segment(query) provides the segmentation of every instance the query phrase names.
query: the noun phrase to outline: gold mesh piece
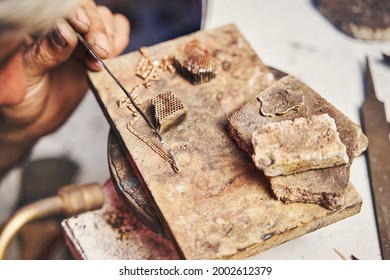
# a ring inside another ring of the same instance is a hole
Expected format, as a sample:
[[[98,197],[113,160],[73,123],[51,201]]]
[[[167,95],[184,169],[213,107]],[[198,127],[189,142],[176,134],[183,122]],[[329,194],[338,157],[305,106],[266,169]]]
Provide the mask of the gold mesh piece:
[[[203,48],[198,40],[192,40],[181,49],[177,53],[175,57],[175,63],[176,67],[183,75],[186,78],[193,84],[198,84],[210,81],[211,79],[215,77],[216,62],[209,50]]]
[[[188,110],[180,100],[169,91],[154,97],[151,101],[154,111],[156,122],[157,127],[160,133],[165,132],[174,126],[178,125],[179,123],[183,121],[185,117]]]

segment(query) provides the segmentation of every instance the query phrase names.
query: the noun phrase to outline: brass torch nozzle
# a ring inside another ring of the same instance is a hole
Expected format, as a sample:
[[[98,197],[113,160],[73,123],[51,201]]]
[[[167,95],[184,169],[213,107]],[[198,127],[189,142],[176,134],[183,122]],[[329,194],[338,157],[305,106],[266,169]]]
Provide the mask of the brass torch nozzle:
[[[8,247],[13,238],[24,225],[29,222],[38,219],[61,213],[68,217],[83,213],[84,212],[95,210],[103,206],[104,198],[103,187],[96,183],[89,183],[91,184],[65,186],[59,189],[57,196],[40,200],[30,204],[20,209],[13,215],[12,215],[2,231],[0,235],[0,260],[5,258]]]

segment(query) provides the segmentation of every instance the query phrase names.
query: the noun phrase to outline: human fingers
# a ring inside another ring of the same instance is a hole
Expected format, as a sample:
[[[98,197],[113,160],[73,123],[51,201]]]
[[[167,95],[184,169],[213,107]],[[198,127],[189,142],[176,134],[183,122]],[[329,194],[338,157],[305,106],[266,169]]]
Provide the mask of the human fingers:
[[[109,43],[110,53],[109,55],[111,56],[114,50],[112,49],[114,48],[113,44],[115,32],[114,25],[114,16],[110,9],[105,6],[97,6],[97,11],[99,14],[103,24],[105,28]]]
[[[108,57],[113,55],[112,54],[114,49],[113,39],[114,35],[114,17],[112,13],[107,7],[103,6],[97,6],[97,11],[104,26],[105,31],[107,36],[110,53],[109,52]],[[91,70],[100,70],[100,66],[96,60],[95,58],[88,54],[87,55],[85,61],[87,67]],[[106,57],[98,56],[101,58],[108,58]]]
[[[61,18],[56,21],[55,27],[49,34],[39,39],[26,50],[24,56],[24,64],[27,82],[27,86],[32,86],[38,83],[49,70],[60,65],[70,57],[77,45],[78,41],[77,37],[73,29],[68,22]]]
[[[114,56],[116,56],[122,53],[128,45],[129,44],[130,36],[130,23],[126,17],[121,14],[115,14],[114,17],[114,38],[113,42],[114,48],[113,53],[114,51]]]
[[[110,48],[111,51],[110,56],[116,56],[122,53],[127,46],[128,46],[130,33],[130,24],[128,20],[124,15],[116,13],[117,14],[113,14],[110,9],[104,6],[98,6],[98,11],[101,17],[108,35],[109,36]]]
[[[82,34],[84,34],[88,32],[90,28],[91,24],[91,22],[84,6],[78,6],[67,18],[67,19],[74,29],[78,32]]]
[[[94,1],[90,0],[85,0],[84,6],[90,21],[90,27],[87,32],[83,35],[86,40],[92,47],[97,54],[101,59],[105,59],[109,57],[110,53],[110,44],[109,37],[106,30],[105,25],[98,11],[98,9]]]
[[[98,6],[97,9],[105,28],[107,34],[109,39],[110,52],[109,56],[116,56],[123,52],[123,51],[127,46],[129,41],[130,25],[128,19],[124,16],[120,14],[113,14],[107,7],[103,6]],[[95,70],[96,62],[94,58],[89,57],[87,60],[87,65],[89,69]]]

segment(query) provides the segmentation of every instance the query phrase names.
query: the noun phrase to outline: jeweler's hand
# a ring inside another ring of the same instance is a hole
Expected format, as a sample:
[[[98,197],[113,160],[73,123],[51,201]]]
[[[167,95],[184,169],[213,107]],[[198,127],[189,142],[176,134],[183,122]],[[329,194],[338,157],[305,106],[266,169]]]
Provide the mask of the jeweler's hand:
[[[100,67],[88,54],[84,47],[79,44],[75,31],[83,35],[99,56],[103,59],[119,55],[126,47],[129,41],[130,26],[128,20],[121,14],[112,14],[108,8],[101,6],[97,6],[93,0],[84,0],[80,6],[76,8],[67,19],[58,19],[52,31],[48,34],[34,41],[30,38],[21,52],[19,62],[17,55],[15,59],[16,63],[22,63],[24,69],[20,83],[25,82],[27,87],[13,103],[0,106],[0,149],[3,150],[3,145],[19,145],[24,146],[35,141],[41,137],[52,132],[64,123],[82,99],[88,88],[86,77],[86,70],[99,71]],[[0,90],[8,91],[6,88],[0,86]],[[0,174],[2,165],[0,161]]]

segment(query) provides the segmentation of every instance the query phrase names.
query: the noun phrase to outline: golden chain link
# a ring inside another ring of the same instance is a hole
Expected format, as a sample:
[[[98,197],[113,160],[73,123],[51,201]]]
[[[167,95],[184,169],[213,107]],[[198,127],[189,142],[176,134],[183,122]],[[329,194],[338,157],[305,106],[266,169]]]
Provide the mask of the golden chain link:
[[[157,75],[157,70],[166,71],[173,73],[175,73],[175,68],[173,64],[173,57],[164,56],[161,60],[161,62],[156,61],[152,61],[148,56],[146,48],[141,48],[140,52],[142,56],[137,66],[136,71],[136,75],[142,78],[143,81],[137,85],[131,90],[130,94],[133,99],[137,105],[142,105],[142,100],[138,94],[136,93],[142,85],[146,88],[149,88],[151,85],[150,81],[157,81],[161,78]],[[128,122],[127,127],[129,131],[153,150],[157,154],[170,164],[175,167],[175,162],[163,151],[160,149],[144,136],[134,129],[133,124],[138,118],[139,114],[132,104],[129,98],[124,98],[126,99],[121,99],[118,103],[118,107],[121,108],[126,107],[132,112],[133,116],[132,120]]]

